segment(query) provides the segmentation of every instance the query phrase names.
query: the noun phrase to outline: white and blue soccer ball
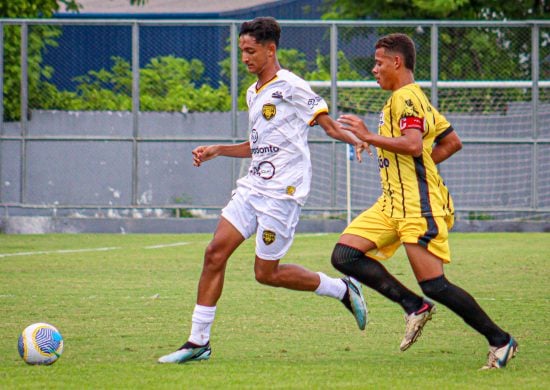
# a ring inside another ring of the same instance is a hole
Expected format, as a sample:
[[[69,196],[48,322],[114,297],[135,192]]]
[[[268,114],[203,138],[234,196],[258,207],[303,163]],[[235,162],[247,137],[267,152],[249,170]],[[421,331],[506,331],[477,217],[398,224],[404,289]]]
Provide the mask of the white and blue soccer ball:
[[[63,352],[64,346],[63,337],[56,327],[50,324],[44,323],[35,323],[25,328],[21,334],[18,341],[18,350],[21,357],[27,364],[34,365],[49,365],[57,361]]]

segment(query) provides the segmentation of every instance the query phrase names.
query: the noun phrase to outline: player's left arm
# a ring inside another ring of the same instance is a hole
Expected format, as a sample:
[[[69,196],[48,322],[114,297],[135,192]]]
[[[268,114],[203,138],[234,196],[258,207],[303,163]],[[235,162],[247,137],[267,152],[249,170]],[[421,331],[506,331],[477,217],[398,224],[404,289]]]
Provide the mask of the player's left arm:
[[[438,164],[444,161],[450,157],[454,154],[462,149],[462,143],[459,137],[454,130],[450,127],[447,131],[440,136],[436,138],[434,146],[432,150],[431,156],[434,163]]]

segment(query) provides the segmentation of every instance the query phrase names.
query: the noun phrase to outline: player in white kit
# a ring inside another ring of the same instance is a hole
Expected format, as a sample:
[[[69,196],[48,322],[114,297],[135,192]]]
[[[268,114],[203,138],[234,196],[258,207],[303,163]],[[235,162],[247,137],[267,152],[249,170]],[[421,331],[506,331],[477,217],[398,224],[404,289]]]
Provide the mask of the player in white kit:
[[[224,209],[212,240],[206,249],[203,268],[198,287],[197,301],[193,312],[190,336],[180,349],[159,359],[159,363],[180,363],[207,359],[211,356],[210,331],[215,316],[216,306],[222,292],[226,265],[230,256],[243,241],[256,234],[256,255],[254,267],[256,280],[263,284],[295,290],[309,291],[339,299],[354,316],[360,329],[364,330],[367,320],[367,311],[360,285],[352,278],[332,278],[322,273],[312,272],[298,265],[279,263],[291,246],[302,207],[309,195],[312,170],[307,140],[310,127],[318,123],[330,137],[356,146],[358,159],[366,145],[330,118],[326,102],[312,91],[306,82],[289,71],[280,68],[276,54],[281,30],[274,18],[260,17],[242,24],[239,36],[239,44],[243,62],[258,79],[247,91],[247,102],[249,109],[249,141],[239,144],[199,146],[193,150],[195,167],[218,156],[252,158],[248,174],[237,181],[237,187],[230,201]]]

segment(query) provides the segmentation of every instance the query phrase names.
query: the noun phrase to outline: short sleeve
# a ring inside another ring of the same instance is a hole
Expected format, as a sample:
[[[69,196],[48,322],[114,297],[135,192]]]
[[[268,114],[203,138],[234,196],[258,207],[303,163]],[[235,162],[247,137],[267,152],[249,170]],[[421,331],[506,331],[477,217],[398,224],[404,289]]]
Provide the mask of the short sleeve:
[[[322,113],[328,113],[328,107],[324,99],[315,93],[305,81],[300,83],[297,83],[293,86],[291,96],[292,101],[296,109],[297,114],[303,121],[311,126],[313,126],[318,115]]]
[[[435,122],[436,132],[435,142],[438,142],[448,134],[454,130],[452,126],[449,121],[445,117],[445,116],[440,113],[436,109],[432,107],[432,109],[434,112],[434,118]]]

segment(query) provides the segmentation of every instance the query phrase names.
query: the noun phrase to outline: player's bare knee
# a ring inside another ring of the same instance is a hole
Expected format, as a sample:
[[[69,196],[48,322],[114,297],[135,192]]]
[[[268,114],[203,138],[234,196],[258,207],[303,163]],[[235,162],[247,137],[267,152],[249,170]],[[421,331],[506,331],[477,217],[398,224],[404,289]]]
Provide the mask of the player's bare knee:
[[[255,275],[256,281],[260,283],[261,284],[276,287],[279,285],[276,276],[273,272],[266,272],[262,270],[255,270]]]
[[[205,251],[203,268],[210,270],[214,272],[218,271],[223,270],[227,261],[227,257],[223,253],[218,250],[217,251],[213,245],[209,245]]]

